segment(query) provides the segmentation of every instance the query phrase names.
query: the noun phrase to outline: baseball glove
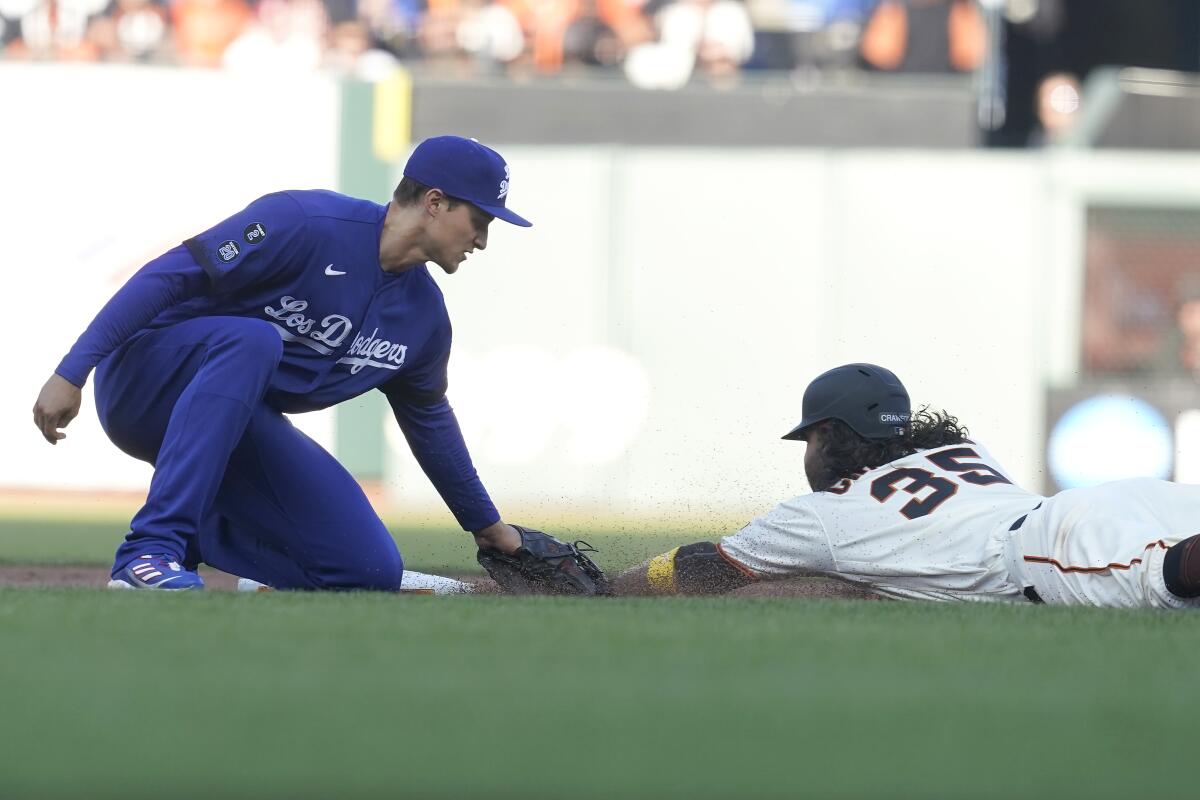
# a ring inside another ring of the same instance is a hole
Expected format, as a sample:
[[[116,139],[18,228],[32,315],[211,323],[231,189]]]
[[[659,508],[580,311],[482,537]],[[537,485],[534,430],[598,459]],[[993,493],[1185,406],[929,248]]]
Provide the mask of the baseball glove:
[[[602,570],[584,552],[597,552],[586,542],[565,543],[540,531],[513,524],[521,537],[521,546],[510,555],[491,548],[478,550],[477,561],[505,592],[517,594],[595,595],[611,595],[610,586]]]

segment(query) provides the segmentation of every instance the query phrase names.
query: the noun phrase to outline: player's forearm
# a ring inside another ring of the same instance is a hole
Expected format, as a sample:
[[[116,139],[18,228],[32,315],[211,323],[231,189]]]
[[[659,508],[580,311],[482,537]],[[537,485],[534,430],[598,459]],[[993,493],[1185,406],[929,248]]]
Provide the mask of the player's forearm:
[[[619,595],[722,594],[751,583],[754,579],[744,570],[731,563],[713,542],[698,542],[671,550],[620,574],[613,581],[614,593]]]
[[[623,571],[612,579],[613,594],[623,596],[642,596],[658,594],[648,580],[647,573],[650,561],[648,560],[636,566]]]
[[[55,373],[78,387],[82,387],[91,371],[99,362],[149,323],[164,310],[206,291],[208,283],[203,271],[181,245],[151,261],[129,280],[105,305],[56,368]]]

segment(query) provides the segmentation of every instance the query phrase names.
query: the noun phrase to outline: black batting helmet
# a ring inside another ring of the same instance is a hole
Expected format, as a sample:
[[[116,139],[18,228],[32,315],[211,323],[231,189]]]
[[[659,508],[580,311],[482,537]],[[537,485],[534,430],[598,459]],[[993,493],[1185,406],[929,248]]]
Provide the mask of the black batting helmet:
[[[802,403],[803,418],[798,425],[781,438],[791,440],[805,440],[807,428],[827,419],[839,419],[864,438],[879,440],[892,438],[903,434],[910,420],[911,410],[909,395],[900,380],[889,370],[872,364],[856,363],[834,368],[818,376],[806,388]]]

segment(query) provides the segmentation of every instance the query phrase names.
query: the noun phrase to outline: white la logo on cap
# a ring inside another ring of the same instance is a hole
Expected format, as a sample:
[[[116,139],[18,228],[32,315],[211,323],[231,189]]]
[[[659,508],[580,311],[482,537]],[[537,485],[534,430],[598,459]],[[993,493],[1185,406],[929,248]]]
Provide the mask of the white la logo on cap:
[[[505,197],[508,191],[510,178],[511,178],[510,169],[506,163],[505,168],[505,179],[500,182],[500,191],[496,199],[501,199]]]

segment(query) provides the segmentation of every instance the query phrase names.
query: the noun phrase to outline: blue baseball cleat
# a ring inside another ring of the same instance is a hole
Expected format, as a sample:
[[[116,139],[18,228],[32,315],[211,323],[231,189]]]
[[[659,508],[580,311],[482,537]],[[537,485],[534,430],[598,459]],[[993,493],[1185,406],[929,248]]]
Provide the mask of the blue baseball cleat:
[[[143,555],[132,561],[125,567],[113,575],[107,587],[111,589],[147,589],[180,591],[185,590],[204,590],[204,582],[197,573],[186,569],[167,555]]]

